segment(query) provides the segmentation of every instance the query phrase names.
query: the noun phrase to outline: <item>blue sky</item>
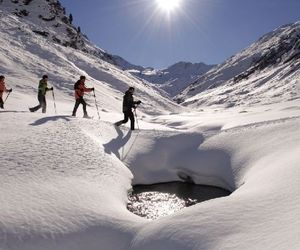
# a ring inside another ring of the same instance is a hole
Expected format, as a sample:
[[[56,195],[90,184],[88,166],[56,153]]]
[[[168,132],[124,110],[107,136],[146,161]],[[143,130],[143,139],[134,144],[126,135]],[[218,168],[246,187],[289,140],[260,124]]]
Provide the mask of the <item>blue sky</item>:
[[[68,14],[72,13],[74,19],[73,24],[81,27],[82,32],[86,34],[92,42],[108,52],[122,57],[133,64],[158,68],[167,67],[179,61],[202,62],[209,64],[215,64],[223,62],[227,58],[245,48],[266,33],[282,25],[293,22],[300,21],[300,0],[181,0],[181,6],[175,10],[169,13],[158,8],[156,0],[59,0],[66,9]]]

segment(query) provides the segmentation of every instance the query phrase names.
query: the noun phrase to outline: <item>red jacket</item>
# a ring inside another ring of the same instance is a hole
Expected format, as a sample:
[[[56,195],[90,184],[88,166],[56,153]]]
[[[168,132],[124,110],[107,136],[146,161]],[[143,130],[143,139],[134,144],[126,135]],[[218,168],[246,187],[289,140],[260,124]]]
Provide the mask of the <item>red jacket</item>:
[[[6,87],[5,84],[4,80],[1,81],[0,79],[0,96],[2,99],[3,93],[4,92],[8,92]]]
[[[86,88],[84,84],[84,82],[82,82],[79,80],[78,84],[75,90],[75,98],[76,100],[82,97],[83,97],[85,92],[91,92],[92,90],[92,88]]]

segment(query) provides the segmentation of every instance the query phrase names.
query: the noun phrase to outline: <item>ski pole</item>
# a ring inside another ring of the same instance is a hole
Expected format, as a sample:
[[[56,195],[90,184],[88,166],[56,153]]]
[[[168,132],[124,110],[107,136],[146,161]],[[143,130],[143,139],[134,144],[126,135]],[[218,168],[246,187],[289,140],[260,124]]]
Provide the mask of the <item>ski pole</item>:
[[[54,104],[55,114],[57,114],[56,104],[55,100],[54,91],[52,88],[52,93]]]
[[[138,130],[140,130],[137,116],[136,109],[134,109],[134,111],[136,119],[137,126]]]
[[[11,92],[11,90],[7,95],[4,101],[4,103],[5,103],[9,96]]]
[[[99,120],[100,120],[100,116],[98,107],[96,99],[95,90],[93,90],[94,95],[95,105],[96,107]]]

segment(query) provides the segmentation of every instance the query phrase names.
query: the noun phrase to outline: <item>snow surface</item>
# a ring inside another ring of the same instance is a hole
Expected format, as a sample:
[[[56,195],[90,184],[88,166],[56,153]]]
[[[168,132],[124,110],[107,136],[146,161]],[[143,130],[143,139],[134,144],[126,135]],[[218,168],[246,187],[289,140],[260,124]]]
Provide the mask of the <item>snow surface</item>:
[[[12,87],[13,91],[5,104],[5,110],[0,110],[0,250],[130,250],[263,249],[299,249],[300,221],[300,192],[299,188],[300,174],[300,99],[265,105],[249,106],[250,102],[235,108],[205,107],[198,111],[179,107],[163,97],[148,84],[98,58],[76,50],[51,43],[46,39],[32,33],[31,26],[36,24],[1,11],[0,36],[2,42],[0,48],[0,72],[6,76],[7,87]],[[185,209],[173,215],[154,221],[147,220],[130,213],[126,208],[127,194],[132,184],[179,180],[178,172],[189,174],[196,183],[214,185],[233,191],[230,196],[207,201]],[[95,117],[90,120],[81,118],[82,112],[78,111],[78,118],[70,117],[74,102],[72,90],[74,82],[81,73],[87,75],[87,86],[95,86],[101,120],[98,119],[93,96],[87,94],[88,112]],[[140,131],[129,132],[127,124],[118,129],[111,124],[122,118],[121,107],[122,92],[131,84],[137,88],[136,97],[143,101],[141,108],[137,110]],[[28,106],[36,105],[36,90],[38,81],[44,72],[49,73],[49,86],[54,86],[57,111],[55,115],[51,93],[47,94],[48,108],[46,114],[28,112]]]
[[[205,110],[201,112],[192,111],[187,113],[157,116],[149,116],[139,121],[140,131],[130,132],[127,128],[115,129],[112,125],[117,114],[107,114],[104,120],[88,120],[51,112],[45,115],[18,110],[12,99],[6,105],[11,108],[1,113],[1,151],[0,214],[1,250],[16,249],[64,249],[221,249],[298,249],[300,246],[298,241],[300,208],[299,192],[300,128],[300,103],[290,103],[245,110]],[[196,183],[214,185],[234,191],[230,196],[208,201],[183,210],[176,214],[154,221],[150,221],[137,217],[126,210],[127,193],[132,184],[180,180],[177,172],[183,172],[191,176]]]

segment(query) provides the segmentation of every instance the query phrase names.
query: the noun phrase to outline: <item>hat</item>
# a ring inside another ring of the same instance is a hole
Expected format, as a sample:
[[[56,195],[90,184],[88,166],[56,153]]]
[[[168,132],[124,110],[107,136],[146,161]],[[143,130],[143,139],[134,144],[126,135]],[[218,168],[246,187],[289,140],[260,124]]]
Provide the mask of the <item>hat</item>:
[[[48,75],[44,75],[43,74],[42,79],[48,79]]]

